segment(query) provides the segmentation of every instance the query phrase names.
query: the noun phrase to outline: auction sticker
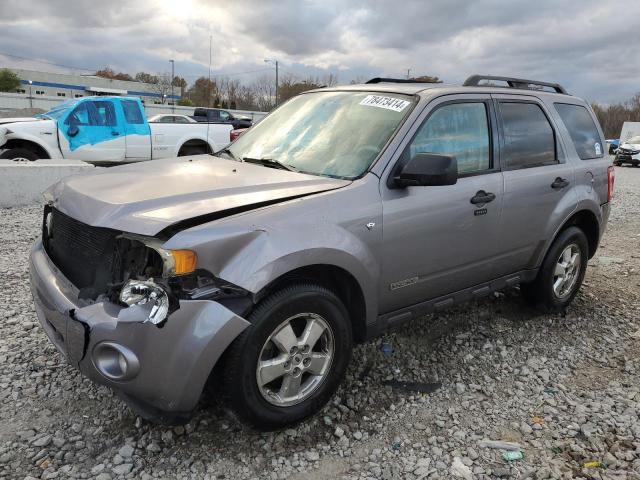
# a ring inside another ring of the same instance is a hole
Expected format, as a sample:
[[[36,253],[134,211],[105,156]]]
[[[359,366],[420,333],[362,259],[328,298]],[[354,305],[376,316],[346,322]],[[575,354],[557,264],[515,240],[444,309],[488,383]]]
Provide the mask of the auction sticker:
[[[367,95],[360,103],[360,105],[377,107],[392,110],[398,112],[403,111],[410,103],[409,101],[391,97],[386,96],[374,95]]]

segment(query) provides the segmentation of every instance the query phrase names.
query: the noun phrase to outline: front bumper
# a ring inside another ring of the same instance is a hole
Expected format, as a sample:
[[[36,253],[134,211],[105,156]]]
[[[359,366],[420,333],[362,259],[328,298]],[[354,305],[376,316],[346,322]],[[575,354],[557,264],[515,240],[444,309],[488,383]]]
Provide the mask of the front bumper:
[[[111,387],[123,397],[137,413],[154,420],[184,416],[194,409],[213,366],[230,343],[250,324],[217,302],[206,300],[181,300],[179,309],[172,313],[162,327],[134,319],[129,309],[109,302],[99,302],[84,306],[78,299],[78,291],[50,260],[40,241],[36,241],[30,256],[30,270],[31,288],[39,321],[50,340],[72,365],[95,382]],[[129,374],[114,378],[104,360],[104,355],[112,347],[125,352],[124,370]]]

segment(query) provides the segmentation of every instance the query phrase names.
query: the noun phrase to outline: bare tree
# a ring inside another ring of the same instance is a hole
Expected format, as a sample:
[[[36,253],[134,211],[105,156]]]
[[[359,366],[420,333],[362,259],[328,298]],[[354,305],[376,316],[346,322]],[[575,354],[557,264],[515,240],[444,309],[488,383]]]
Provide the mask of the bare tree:
[[[606,138],[618,138],[620,134],[625,121],[640,121],[640,92],[625,102],[607,105],[592,104],[593,109],[604,132]]]
[[[162,100],[163,105],[166,101],[167,97],[170,95],[172,87],[171,82],[171,76],[165,73],[157,76],[158,82],[152,84],[152,91],[160,96]]]
[[[275,105],[275,84],[272,77],[266,75],[258,78],[251,85],[251,87],[254,92],[256,105],[260,111],[270,111]]]

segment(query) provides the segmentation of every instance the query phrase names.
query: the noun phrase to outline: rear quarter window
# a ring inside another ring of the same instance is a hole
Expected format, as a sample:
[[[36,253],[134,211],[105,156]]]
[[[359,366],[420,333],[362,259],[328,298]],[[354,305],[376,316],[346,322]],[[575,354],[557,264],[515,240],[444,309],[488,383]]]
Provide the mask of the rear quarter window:
[[[554,105],[569,133],[580,159],[585,160],[603,157],[604,151],[598,130],[589,112],[584,106],[572,104],[555,103]]]
[[[540,106],[535,103],[511,101],[500,102],[504,139],[503,156],[506,169],[512,169],[529,168],[557,163],[555,136],[554,131],[547,117]]]

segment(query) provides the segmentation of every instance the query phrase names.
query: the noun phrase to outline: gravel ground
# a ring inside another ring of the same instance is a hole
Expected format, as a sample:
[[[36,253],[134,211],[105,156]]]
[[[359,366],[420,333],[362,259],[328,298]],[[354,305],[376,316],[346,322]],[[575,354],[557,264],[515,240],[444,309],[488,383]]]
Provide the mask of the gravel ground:
[[[281,479],[548,478],[640,479],[640,231],[640,169],[617,168],[616,196],[606,236],[596,258],[591,260],[585,284],[566,315],[540,315],[525,306],[517,289],[419,321],[357,348],[345,384],[321,415],[283,432],[259,433],[235,423],[213,399],[204,399],[191,422],[182,427],[159,427],[136,418],[112,392],[85,379],[63,361],[37,323],[28,287],[27,254],[39,231],[41,207],[0,209],[0,273],[3,286],[0,297],[0,478],[203,478],[216,479],[265,478]],[[517,442],[525,458],[509,461],[503,459],[504,450],[489,448],[483,440]],[[426,394],[403,391],[384,384],[391,379],[426,383],[436,391]],[[385,354],[380,347],[384,341],[393,348]]]

